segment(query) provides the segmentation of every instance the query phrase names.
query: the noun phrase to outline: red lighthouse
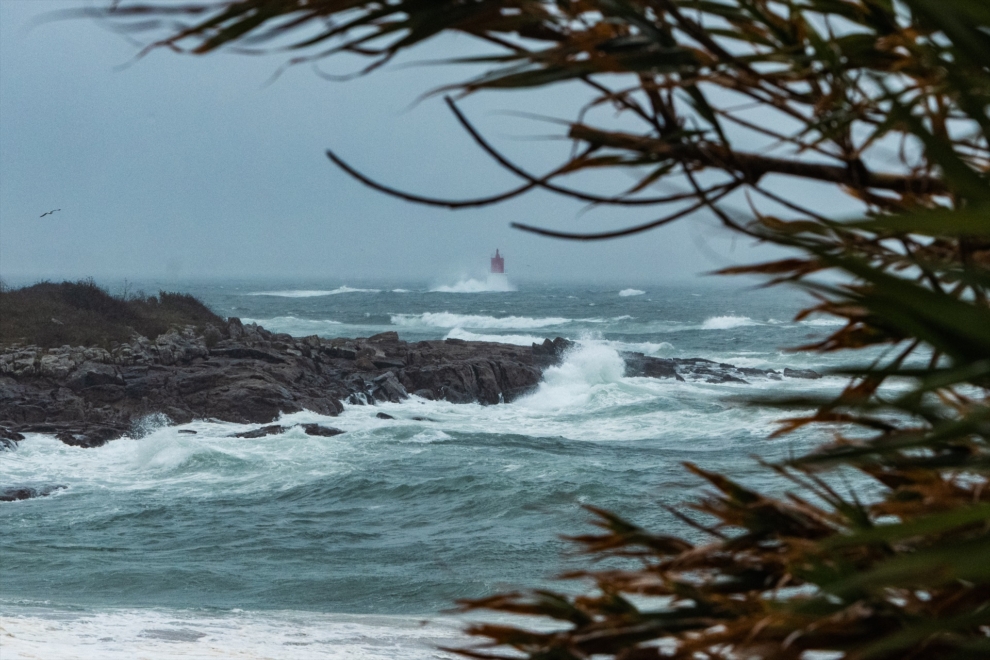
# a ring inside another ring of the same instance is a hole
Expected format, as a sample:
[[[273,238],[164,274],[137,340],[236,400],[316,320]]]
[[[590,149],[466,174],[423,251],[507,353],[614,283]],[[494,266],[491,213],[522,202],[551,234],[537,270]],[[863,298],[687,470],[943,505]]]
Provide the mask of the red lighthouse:
[[[491,258],[491,267],[490,272],[494,274],[504,274],[504,258],[500,256],[498,249],[497,248],[495,256]]]

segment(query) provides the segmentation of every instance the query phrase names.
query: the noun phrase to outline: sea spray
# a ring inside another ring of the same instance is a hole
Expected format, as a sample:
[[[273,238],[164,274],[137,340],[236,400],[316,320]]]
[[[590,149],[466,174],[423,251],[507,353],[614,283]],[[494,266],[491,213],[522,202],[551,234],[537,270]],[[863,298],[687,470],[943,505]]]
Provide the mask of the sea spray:
[[[430,291],[436,293],[491,293],[514,292],[518,290],[504,275],[494,274],[490,274],[486,279],[482,280],[470,278],[460,280],[456,283],[452,285],[440,285],[431,288]]]
[[[421,314],[396,314],[391,316],[392,324],[400,327],[409,326],[422,326],[444,328],[508,329],[525,329],[549,327],[575,322],[571,319],[560,317],[552,317],[536,318],[515,316],[497,317],[482,315],[450,313],[452,312],[429,312]]]
[[[543,381],[535,393],[523,400],[520,404],[528,407],[554,410],[586,406],[597,390],[605,386],[618,383],[622,380],[625,369],[625,363],[616,350],[597,342],[582,342],[566,353],[561,364],[548,368],[544,373]]]

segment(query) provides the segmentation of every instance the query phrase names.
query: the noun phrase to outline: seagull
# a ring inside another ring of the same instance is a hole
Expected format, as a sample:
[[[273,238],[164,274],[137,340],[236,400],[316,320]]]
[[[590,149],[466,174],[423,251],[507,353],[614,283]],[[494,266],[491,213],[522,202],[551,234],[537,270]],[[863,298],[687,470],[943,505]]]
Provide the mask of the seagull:
[[[45,213],[38,217],[42,218],[53,213],[62,210],[60,209],[54,209],[50,211]]]

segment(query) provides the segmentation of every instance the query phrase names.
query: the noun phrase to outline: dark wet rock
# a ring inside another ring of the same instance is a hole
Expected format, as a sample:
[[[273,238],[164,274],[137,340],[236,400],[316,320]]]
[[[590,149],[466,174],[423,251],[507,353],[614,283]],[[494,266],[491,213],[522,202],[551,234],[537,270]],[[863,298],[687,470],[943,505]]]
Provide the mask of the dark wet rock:
[[[193,435],[197,434],[197,431],[189,429],[179,429],[178,432],[180,434],[184,434]]]
[[[112,440],[120,437],[124,434],[122,429],[112,427],[92,426],[79,430],[63,430],[56,433],[56,437],[65,444],[72,446],[84,448],[93,448],[102,446]]]
[[[736,383],[747,384],[754,380],[766,379],[781,380],[781,374],[775,370],[746,367],[738,367],[734,365],[700,358],[662,358],[646,356],[641,353],[625,353],[626,376],[666,378],[682,381],[702,382],[714,384]],[[821,376],[803,376],[810,378]],[[787,369],[784,375],[791,370]]]
[[[380,412],[376,414],[376,418],[381,419],[387,420],[391,420],[395,419],[393,416],[383,412]]]
[[[12,502],[48,496],[54,492],[66,488],[64,485],[49,485],[45,486],[30,486],[8,487],[0,489],[0,502]]]
[[[784,377],[790,378],[807,379],[818,379],[823,378],[821,374],[813,370],[807,369],[795,369],[785,368],[783,372]]]
[[[36,432],[53,434],[69,444],[93,448],[122,435],[147,416],[166,415],[172,424],[186,424],[198,418],[245,424],[273,425],[281,416],[306,410],[333,417],[343,411],[343,401],[356,405],[403,401],[412,394],[423,399],[491,405],[511,402],[535,390],[546,368],[561,362],[574,343],[560,337],[527,347],[489,342],[470,342],[454,339],[405,343],[394,331],[363,338],[290,337],[232,318],[222,325],[211,324],[200,332],[191,326],[174,328],[152,340],[135,335],[129,342],[112,344],[110,349],[66,346],[46,349],[28,345],[0,348],[0,405],[4,428],[13,433]],[[656,358],[637,353],[626,354],[627,375],[715,383],[742,383],[764,378],[818,378],[817,373],[806,370],[773,371],[738,367],[697,358]],[[8,439],[4,446],[16,446],[17,439]]]
[[[534,354],[547,356],[553,359],[560,359],[564,356],[565,352],[574,346],[574,342],[560,337],[558,337],[553,340],[546,338],[542,344],[532,343],[532,350]]]
[[[4,426],[0,426],[0,451],[5,451],[14,450],[18,447],[17,443],[24,439],[24,435]]]
[[[86,362],[76,368],[71,377],[65,381],[65,386],[73,390],[79,390],[102,385],[123,384],[124,381],[113,365],[103,364],[92,362]]]
[[[228,437],[231,437],[253,439],[284,433],[288,428],[280,425],[269,425],[253,430],[234,434]]]
[[[323,437],[331,437],[345,433],[343,430],[337,428],[324,426],[319,424],[310,423],[300,425],[307,435]]]
[[[413,416],[410,420],[417,421],[422,421],[435,422],[436,420],[427,417],[417,416]]]

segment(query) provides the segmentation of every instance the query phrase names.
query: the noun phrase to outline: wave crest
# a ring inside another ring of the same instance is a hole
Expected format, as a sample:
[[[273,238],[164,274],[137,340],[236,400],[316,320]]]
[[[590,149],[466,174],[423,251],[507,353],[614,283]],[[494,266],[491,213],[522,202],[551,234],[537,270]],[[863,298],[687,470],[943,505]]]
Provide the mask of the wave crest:
[[[504,329],[524,329],[539,328],[570,323],[571,319],[560,317],[537,318],[513,316],[499,318],[491,316],[458,314],[447,312],[429,312],[421,314],[395,314],[390,316],[392,325],[408,327],[413,326],[423,326],[445,328]]]
[[[372,289],[354,288],[346,286],[342,286],[332,290],[293,290],[271,291],[252,292],[245,295],[260,296],[269,296],[295,298],[317,297],[347,293],[379,293],[380,289]]]
[[[507,277],[500,275],[489,275],[485,280],[471,279],[463,279],[452,285],[442,285],[430,289],[431,292],[450,293],[474,293],[497,292],[513,292],[517,290],[515,286],[509,282]]]
[[[645,294],[645,291],[636,289],[628,288],[629,289],[624,289],[620,291],[618,295],[622,297],[636,296]]]
[[[708,330],[720,330],[731,329],[745,326],[758,325],[758,323],[750,318],[744,316],[724,315],[709,318],[704,321],[701,328]]]

